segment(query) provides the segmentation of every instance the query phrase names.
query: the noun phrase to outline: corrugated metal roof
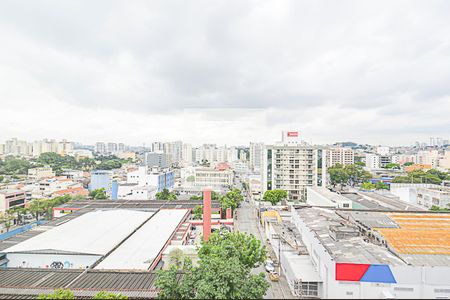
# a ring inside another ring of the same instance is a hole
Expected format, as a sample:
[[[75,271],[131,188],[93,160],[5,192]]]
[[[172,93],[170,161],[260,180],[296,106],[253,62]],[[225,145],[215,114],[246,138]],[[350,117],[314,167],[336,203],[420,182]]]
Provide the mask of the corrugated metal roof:
[[[149,272],[121,272],[117,271],[77,270],[28,269],[0,269],[0,299],[25,299],[34,298],[40,294],[52,293],[54,289],[61,288],[70,288],[74,293],[76,298],[91,298],[100,291],[119,293],[126,295],[131,298],[155,298],[157,295],[157,290],[155,286],[156,274]]]

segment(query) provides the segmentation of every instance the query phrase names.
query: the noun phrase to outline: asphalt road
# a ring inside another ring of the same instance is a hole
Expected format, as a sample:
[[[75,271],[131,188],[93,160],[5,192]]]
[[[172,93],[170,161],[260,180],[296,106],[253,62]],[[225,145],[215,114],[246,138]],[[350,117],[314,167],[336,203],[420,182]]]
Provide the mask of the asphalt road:
[[[250,204],[246,202],[243,202],[240,208],[237,209],[235,220],[235,230],[244,232],[251,233],[256,237],[260,239],[268,248],[272,247],[266,243],[265,240],[258,227],[256,212],[255,208]],[[255,273],[264,272],[266,273],[266,277],[268,281],[271,285],[269,289],[266,294],[265,299],[290,299],[294,298],[291,293],[284,274],[281,274],[279,282],[274,282],[270,281],[267,273],[264,268],[264,266],[261,266],[253,270]]]

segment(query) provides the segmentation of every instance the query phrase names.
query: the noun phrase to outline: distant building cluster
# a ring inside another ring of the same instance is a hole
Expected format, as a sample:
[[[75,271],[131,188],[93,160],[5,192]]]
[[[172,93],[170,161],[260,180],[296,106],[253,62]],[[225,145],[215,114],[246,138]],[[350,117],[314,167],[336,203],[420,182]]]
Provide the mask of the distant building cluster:
[[[18,140],[17,138],[13,138],[9,140],[7,140],[4,144],[0,144],[0,155],[9,155],[29,157],[37,157],[43,153],[50,152],[57,153],[61,155],[65,155],[72,152],[74,148],[73,143],[63,139],[62,141],[50,140],[46,139],[38,141],[33,142],[29,142],[22,140]]]

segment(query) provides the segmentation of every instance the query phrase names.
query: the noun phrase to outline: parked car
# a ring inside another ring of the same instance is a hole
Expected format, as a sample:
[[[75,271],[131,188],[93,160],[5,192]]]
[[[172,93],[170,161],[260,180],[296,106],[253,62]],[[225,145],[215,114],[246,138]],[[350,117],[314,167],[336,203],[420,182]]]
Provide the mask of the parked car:
[[[274,272],[275,270],[275,268],[273,264],[273,261],[269,260],[267,260],[265,264],[265,270],[270,273],[270,272]]]
[[[269,273],[269,276],[270,280],[275,282],[279,281],[279,274],[275,271],[273,271]]]

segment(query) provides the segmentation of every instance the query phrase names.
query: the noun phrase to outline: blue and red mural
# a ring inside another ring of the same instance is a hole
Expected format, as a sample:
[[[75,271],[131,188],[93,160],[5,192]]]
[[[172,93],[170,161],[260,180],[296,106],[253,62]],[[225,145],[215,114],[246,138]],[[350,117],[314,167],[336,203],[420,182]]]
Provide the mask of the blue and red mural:
[[[394,276],[388,265],[364,264],[340,263],[336,263],[336,280],[347,281],[369,282],[386,283],[396,283]]]

